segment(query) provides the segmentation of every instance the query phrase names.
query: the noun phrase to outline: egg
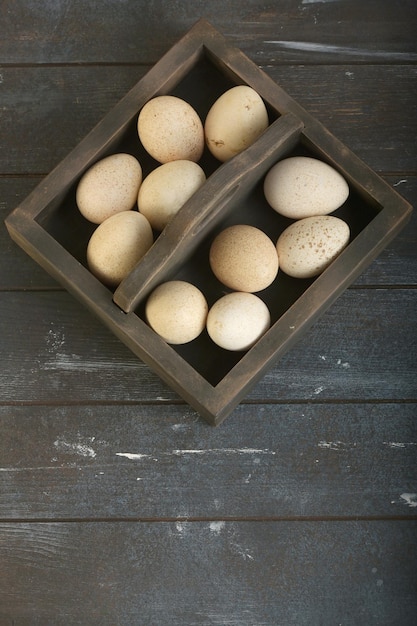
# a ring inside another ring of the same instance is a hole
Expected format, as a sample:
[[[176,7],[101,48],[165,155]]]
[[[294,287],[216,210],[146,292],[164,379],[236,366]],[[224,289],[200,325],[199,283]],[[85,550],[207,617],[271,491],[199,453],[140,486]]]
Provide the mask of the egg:
[[[279,267],[278,257],[275,245],[269,237],[261,230],[251,225],[239,224],[224,229],[214,238],[209,251],[209,261],[211,269],[219,281],[226,286],[236,291],[253,292],[261,291],[270,285],[276,277]]]
[[[188,343],[198,337],[205,328],[208,309],[207,302],[202,292],[194,285],[186,281],[178,280],[173,280],[160,284],[150,295],[146,303],[145,310],[146,318],[152,329],[168,343],[173,344],[183,344]]]
[[[281,270],[290,276],[297,278],[309,278],[320,274],[340,253],[348,243],[350,235],[350,229],[346,222],[334,216],[316,216],[295,221],[282,232],[277,241],[277,250]]]
[[[99,224],[109,217],[119,212],[131,210],[136,204],[138,193],[142,180],[142,169],[138,160],[133,155],[122,153],[117,153],[104,158],[92,165],[84,174],[77,185],[76,194],[76,203],[82,215],[91,222]]]
[[[284,159],[275,164],[268,172],[264,180],[264,195],[270,206],[281,215],[294,219],[299,219],[319,215],[326,215],[336,210],[347,200],[349,193],[349,188],[348,184],[341,174],[328,164],[318,159],[302,156],[297,156]]]
[[[196,162],[201,158],[204,148],[204,131],[202,122],[198,114],[191,105],[182,99],[171,95],[161,95],[153,98],[144,105],[139,114],[137,123],[138,135],[143,146],[150,155],[160,163],[164,163],[181,159],[190,160]]]
[[[230,89],[221,95],[211,107],[207,115],[204,126],[206,144],[213,155],[219,160],[224,162],[241,152],[255,141],[267,127],[269,123],[267,109],[262,99],[254,89],[245,85],[240,85]]]
[[[138,207],[140,212],[146,216],[155,230],[162,231],[175,214],[206,180],[205,172],[197,163],[187,160],[178,160],[163,164],[150,172],[141,185],[138,196]]]
[[[220,347],[230,351],[240,351],[249,349],[269,328],[271,321],[269,309],[265,303],[255,294],[243,292],[232,292],[222,297],[213,304],[208,313],[206,326],[208,334],[214,343]]]
[[[116,287],[132,269],[153,244],[153,236],[152,229],[146,217],[135,211],[126,211],[111,216],[99,225],[93,233],[88,243],[87,250],[87,260],[90,271],[102,282],[112,287]]]

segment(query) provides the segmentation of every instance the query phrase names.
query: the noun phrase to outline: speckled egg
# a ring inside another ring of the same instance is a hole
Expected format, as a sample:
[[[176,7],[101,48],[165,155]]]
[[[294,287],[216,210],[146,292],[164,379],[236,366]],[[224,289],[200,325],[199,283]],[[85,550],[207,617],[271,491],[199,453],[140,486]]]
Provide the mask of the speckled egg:
[[[140,140],[146,151],[160,163],[164,163],[180,159],[190,160],[196,162],[201,158],[204,148],[204,131],[202,122],[199,116],[192,106],[181,98],[169,95],[162,95],[149,100],[143,107],[139,113],[137,127]]]
[[[97,162],[87,170],[79,181],[76,192],[76,203],[83,216],[93,223],[100,224],[109,217],[119,212],[131,210],[136,204],[138,193],[142,180],[142,169],[140,164],[134,156],[124,153],[117,153],[104,158]]]
[[[260,95],[251,87],[244,85],[238,85],[225,92],[214,102],[207,115],[204,125],[206,143],[211,153],[219,160],[224,162],[241,152],[255,141],[267,127],[269,123],[267,109]]]
[[[152,171],[144,180],[139,190],[138,201],[139,211],[146,216],[154,229],[161,232],[172,218],[185,203],[199,188],[207,180],[202,168],[196,162],[185,160],[175,160],[161,165]]]
[[[326,215],[336,210],[347,200],[349,193],[349,188],[348,184],[341,174],[325,162],[314,158],[301,156],[287,158],[280,161],[271,168],[264,179],[264,192],[266,200],[273,209],[282,215],[294,219],[299,219],[319,215]]]
[[[99,225],[90,238],[87,248],[87,261],[90,270],[100,281],[112,287],[116,287],[132,269],[153,244],[153,236],[152,229],[146,217],[135,211],[126,211],[112,216]]]
[[[231,351],[240,351],[249,349],[269,328],[271,322],[269,310],[265,303],[255,294],[243,292],[233,292],[218,299],[210,309],[207,318],[207,332],[214,343],[222,348]]]
[[[339,218],[332,216],[316,216],[299,220],[293,223],[282,232],[277,242],[277,251],[281,270],[290,276],[297,278],[308,278],[316,276],[326,269],[331,262],[338,256],[348,243],[350,235],[350,230],[348,224]]]
[[[209,261],[211,269],[219,281],[229,288],[237,291],[256,292],[263,290],[271,284],[277,275],[279,263],[276,248],[271,239],[261,230],[253,226],[244,224],[230,226],[219,233],[212,242],[209,253]]]
[[[145,312],[147,320],[152,329],[168,343],[173,344],[183,344],[188,343],[199,336],[205,327],[208,310],[208,306],[204,295],[196,286],[186,281],[172,280],[161,284],[151,293],[146,303]]]

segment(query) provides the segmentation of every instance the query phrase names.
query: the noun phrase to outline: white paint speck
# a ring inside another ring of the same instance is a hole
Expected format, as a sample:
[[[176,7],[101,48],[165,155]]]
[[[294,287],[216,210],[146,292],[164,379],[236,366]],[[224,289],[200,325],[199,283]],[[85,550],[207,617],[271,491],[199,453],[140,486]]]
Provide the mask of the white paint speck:
[[[323,392],[323,390],[326,388],[323,386],[318,386],[318,387],[314,389],[314,395],[318,395]]]
[[[384,441],[383,444],[391,448],[396,449],[402,449],[413,446],[417,446],[417,442],[390,442]]]
[[[254,557],[250,554],[249,550],[245,548],[239,544],[234,542],[232,546],[237,554],[244,560],[248,560],[253,561]]]
[[[393,187],[395,187],[408,182],[407,179],[402,179],[397,182],[393,184]]]
[[[182,536],[185,532],[189,523],[190,522],[182,521],[178,521],[175,523],[175,527],[179,535]]]
[[[121,362],[117,363],[113,361],[102,359],[87,360],[79,355],[72,353],[68,354],[61,351],[54,352],[52,358],[43,362],[42,369],[47,371],[51,370],[56,371],[74,372],[78,371],[101,372],[105,369],[114,369],[116,368],[121,371],[130,370],[138,366],[133,362]]]
[[[406,504],[411,508],[416,508],[417,506],[417,493],[404,493],[400,495],[400,498],[405,501]]]
[[[116,456],[124,457],[127,458],[131,460],[140,460],[144,458],[151,458],[151,455],[138,453],[119,452],[115,452]]]
[[[345,369],[349,369],[350,368],[350,364],[348,362],[344,362],[340,359],[337,360],[337,365],[340,366]]]
[[[327,357],[324,355],[319,355],[319,359],[325,361],[326,361]]]
[[[225,527],[225,522],[223,521],[213,521],[209,523],[209,528],[212,533],[216,534],[220,534],[220,533]]]
[[[394,52],[381,50],[377,51],[364,48],[360,48],[345,46],[341,46],[303,41],[279,40],[265,40],[264,45],[273,45],[279,48],[314,53],[321,53],[342,55],[354,57],[358,56],[385,59],[406,60],[410,61],[417,60],[417,54],[399,51]]]
[[[275,451],[267,449],[243,448],[217,448],[215,449],[177,449],[172,451],[172,454],[176,456],[193,455],[204,455],[216,453],[225,454],[250,454],[248,455],[256,454],[275,455],[276,453]]]
[[[51,328],[48,332],[45,338],[45,342],[47,347],[48,352],[52,353],[55,352],[65,344],[65,337],[64,332],[58,329]]]
[[[68,441],[63,438],[59,438],[54,442],[54,446],[60,451],[66,453],[74,453],[80,456],[93,458],[96,457],[96,453],[94,449],[86,441],[91,442],[93,439],[89,438],[85,441],[75,441],[77,442]]]
[[[347,443],[339,440],[335,441],[326,441],[322,440],[317,443],[319,448],[323,449],[336,450],[341,450],[350,449],[356,447],[357,443]]]
[[[173,424],[171,427],[172,430],[176,432],[184,430],[190,427],[186,424],[182,424],[180,423],[178,424]]]

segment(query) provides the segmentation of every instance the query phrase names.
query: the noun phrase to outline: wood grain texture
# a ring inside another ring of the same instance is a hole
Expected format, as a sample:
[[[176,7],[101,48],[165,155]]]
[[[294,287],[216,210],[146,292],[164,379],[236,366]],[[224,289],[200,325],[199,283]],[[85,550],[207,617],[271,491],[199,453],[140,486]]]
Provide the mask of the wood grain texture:
[[[14,175],[30,173],[46,174],[63,159],[149,69],[136,66],[74,66],[30,67],[2,68],[2,125],[4,129],[0,138],[0,171]],[[378,172],[393,173],[415,171],[414,138],[417,133],[415,71],[413,65],[333,66],[262,66],[266,73],[370,166]]]
[[[3,219],[202,15],[207,18],[283,88],[416,207],[417,203],[416,106],[417,16],[415,0],[326,0],[278,0],[272,3],[207,0],[191,2],[93,0],[89,2],[3,0],[0,13],[0,626],[120,625],[243,626],[415,626],[417,610],[416,545],[417,494],[417,352],[416,335],[417,219],[414,211],[410,223],[291,352],[273,367],[219,429],[212,429],[109,332],[8,238]]]
[[[26,177],[22,176],[10,177],[6,176],[0,179],[1,196],[0,201],[0,290],[51,289],[61,289],[60,285],[53,279],[36,263],[25,254],[11,239],[4,224],[4,219],[42,180],[41,176]],[[413,212],[409,224],[377,258],[355,282],[356,286],[411,286],[416,284],[417,276],[417,248],[415,244],[415,234],[417,230],[417,214]],[[391,186],[399,191],[413,206],[417,206],[417,178],[406,173],[403,177],[400,172],[397,176],[383,176]]]
[[[310,0],[279,0],[267,5],[259,0],[251,0],[244,5],[238,0],[225,3],[220,0],[166,3],[162,0],[145,3],[128,0],[122,4],[116,0],[92,0],[87,11],[83,2],[68,3],[64,0],[48,1],[46,9],[34,0],[28,0],[16,6],[13,0],[5,0],[2,5],[3,35],[0,47],[0,61],[12,63],[94,63],[137,62],[154,64],[201,16],[207,19],[238,47],[258,62],[339,63],[349,62],[358,63],[411,62],[416,60],[417,53],[415,37],[417,18],[415,3],[411,0],[402,0],[399,8],[392,3],[368,0],[365,7],[361,0],[319,2]]]
[[[0,407],[0,428],[4,435],[0,443],[0,519],[77,520],[108,519],[204,519],[371,518],[400,518],[415,517],[417,497],[412,495],[417,477],[416,455],[417,449],[416,404],[280,404],[241,404],[219,429],[208,427],[189,407],[153,404],[149,405]]]
[[[3,368],[0,372],[0,398],[3,403],[54,403],[139,402],[159,400],[178,401],[176,394],[167,387],[107,329],[67,293],[59,291],[35,293],[11,292],[0,293]],[[253,401],[292,401],[365,400],[398,401],[415,399],[417,379],[416,338],[416,289],[399,289],[350,289],[343,295],[292,350],[286,354],[256,386],[246,399]],[[16,311],[26,312],[25,316],[16,319]]]
[[[24,626],[81,624],[129,626],[133,624],[208,626],[212,624],[242,626],[336,624],[377,626],[386,625],[411,626],[415,623],[416,547],[416,522],[296,522],[228,522],[217,521],[194,523],[180,521],[167,523],[0,524],[0,559],[8,574],[0,592],[2,625],[18,624]]]

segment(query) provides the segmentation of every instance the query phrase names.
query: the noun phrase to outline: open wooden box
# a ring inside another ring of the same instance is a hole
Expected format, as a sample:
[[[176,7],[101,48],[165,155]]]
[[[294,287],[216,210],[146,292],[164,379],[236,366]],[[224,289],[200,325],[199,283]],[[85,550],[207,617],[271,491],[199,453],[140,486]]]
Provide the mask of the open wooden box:
[[[290,97],[239,50],[229,46],[225,39],[206,21],[200,20],[150,71],[5,220],[10,235],[19,245],[97,316],[141,359],[203,416],[211,424],[218,425],[236,406],[271,365],[287,351],[340,294],[363,271],[405,224],[411,213],[411,206]],[[169,346],[147,324],[144,315],[144,301],[156,284],[172,278],[189,280],[201,288],[210,304],[224,294],[225,288],[215,278],[208,265],[208,248],[218,230],[233,223],[248,223],[263,229],[274,241],[290,221],[280,216],[267,205],[262,192],[263,178],[270,167],[282,158],[296,154],[313,156],[330,164],[344,176],[350,187],[349,200],[334,214],[346,220],[351,230],[351,242],[334,262],[317,278],[308,280],[292,279],[280,271],[273,284],[259,294],[269,307],[272,320],[271,329],[247,352],[228,352],[213,344],[205,331],[196,340],[181,346]],[[136,129],[137,116],[142,106],[152,97],[163,94],[177,95],[191,104],[204,120],[211,105],[223,92],[238,84],[247,84],[257,91],[267,106],[271,125],[253,145],[222,165],[206,151],[200,161],[208,180],[186,204],[155,241],[154,245],[114,293],[98,281],[87,268],[86,247],[95,226],[84,219],[76,208],[75,191],[81,175],[96,161],[115,152],[129,152],[139,159],[145,175],[157,165],[140,145]]]

